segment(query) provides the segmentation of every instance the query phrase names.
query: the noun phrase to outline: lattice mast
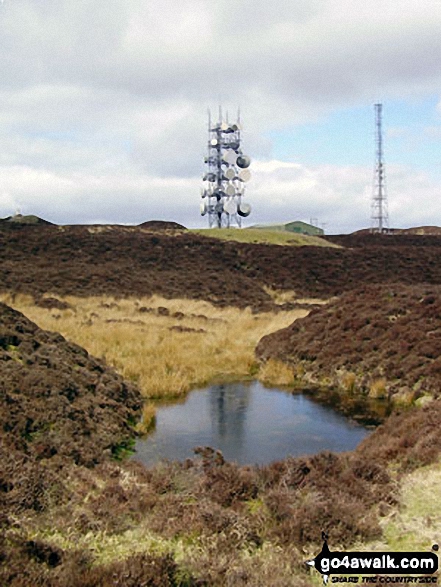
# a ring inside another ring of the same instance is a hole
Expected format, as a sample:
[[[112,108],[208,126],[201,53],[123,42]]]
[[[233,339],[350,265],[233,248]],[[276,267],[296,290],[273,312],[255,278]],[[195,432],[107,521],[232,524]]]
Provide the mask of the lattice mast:
[[[378,102],[375,106],[375,130],[376,158],[374,178],[374,187],[372,203],[372,223],[371,228],[373,233],[383,234],[388,232],[389,228],[389,224],[387,200],[385,170],[384,156],[383,149],[382,116],[382,104]]]
[[[232,124],[228,123],[228,113],[224,121],[221,108],[219,108],[219,119],[217,123],[212,123],[210,111],[208,111],[208,152],[205,158],[206,171],[203,177],[204,186],[201,190],[201,215],[208,215],[209,227],[228,228],[233,225],[242,226],[242,219],[248,216],[251,211],[250,205],[243,201],[245,189],[245,184],[252,177],[248,168],[250,164],[250,158],[242,153],[241,144],[241,132],[240,111],[237,116],[237,122]]]

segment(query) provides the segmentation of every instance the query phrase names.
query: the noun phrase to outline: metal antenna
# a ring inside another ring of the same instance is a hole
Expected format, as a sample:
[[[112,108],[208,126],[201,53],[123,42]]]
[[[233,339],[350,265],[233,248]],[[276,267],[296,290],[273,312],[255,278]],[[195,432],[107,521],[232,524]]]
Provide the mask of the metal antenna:
[[[242,226],[242,219],[248,216],[251,211],[251,206],[243,201],[245,184],[252,177],[248,168],[250,164],[250,158],[243,154],[241,147],[241,136],[239,123],[230,125],[226,111],[226,120],[223,119],[221,106],[219,106],[219,122],[212,124],[210,110],[208,110],[208,153],[205,161],[207,168],[203,178],[203,182],[207,182],[201,190],[202,201],[201,206],[201,215],[208,215],[209,227],[228,228],[232,225]]]
[[[385,168],[383,150],[382,119],[382,104],[378,102],[375,106],[375,126],[376,160],[374,178],[374,190],[372,202],[372,218],[371,232],[380,234],[387,233],[389,229],[389,224],[385,175]]]

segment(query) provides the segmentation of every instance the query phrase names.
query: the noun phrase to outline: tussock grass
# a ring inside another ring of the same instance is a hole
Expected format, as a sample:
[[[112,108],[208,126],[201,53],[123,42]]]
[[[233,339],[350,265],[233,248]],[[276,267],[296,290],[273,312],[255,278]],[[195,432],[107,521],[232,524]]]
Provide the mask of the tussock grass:
[[[285,386],[293,385],[295,377],[294,371],[289,366],[282,362],[274,359],[270,359],[261,366],[259,373],[259,380],[265,384]]]
[[[1,298],[45,329],[59,332],[68,339],[86,348],[92,355],[103,358],[125,377],[138,385],[145,399],[169,398],[183,396],[191,389],[216,379],[259,377],[254,352],[256,345],[262,336],[286,327],[296,319],[307,315],[308,310],[300,309],[285,312],[253,314],[251,309],[219,308],[207,302],[181,299],[168,300],[158,296],[141,299],[100,297],[81,298],[68,296],[62,299],[71,306],[64,310],[37,307],[31,297],[20,295],[12,296],[6,295]],[[262,372],[265,383],[276,383],[281,376],[275,369],[276,380],[272,382],[268,367]]]
[[[246,228],[248,229],[219,229],[192,229],[191,232],[204,236],[243,243],[258,244],[269,244],[285,246],[317,246],[337,248],[342,248],[317,236],[302,235],[286,231]]]

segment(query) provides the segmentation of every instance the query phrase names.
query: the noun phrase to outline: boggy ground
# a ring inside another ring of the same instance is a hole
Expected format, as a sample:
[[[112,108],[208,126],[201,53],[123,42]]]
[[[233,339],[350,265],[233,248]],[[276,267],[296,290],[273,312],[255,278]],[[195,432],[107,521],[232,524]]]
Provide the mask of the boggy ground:
[[[415,550],[414,528],[426,527],[421,549],[440,541],[441,525],[436,507],[424,495],[425,486],[436,495],[441,489],[439,470],[441,399],[435,399],[423,407],[397,411],[352,453],[336,455],[328,453],[276,463],[263,467],[238,467],[205,447],[185,463],[165,463],[149,470],[135,463],[119,463],[114,460],[130,444],[139,407],[139,393],[101,363],[57,335],[45,333],[14,311],[3,306],[1,323],[6,323],[1,365],[14,375],[2,390],[2,461],[0,471],[0,584],[17,586],[200,585],[304,586],[321,584],[321,579],[302,564],[320,549],[321,530],[329,532],[332,549],[368,548],[371,543],[401,550]],[[437,259],[440,240],[416,247],[409,241],[364,240],[365,245],[342,249],[303,249],[213,242],[205,237],[177,234],[151,234],[138,229],[40,228],[1,229],[3,291],[32,293],[46,311],[71,312],[63,300],[47,302],[39,296],[48,292],[82,296],[97,291],[120,295],[157,292],[171,298],[178,292],[200,299],[206,296],[215,303],[286,311],[280,291],[325,297],[351,291],[370,280],[399,281],[415,285],[420,280],[429,283],[420,298],[399,286],[395,291],[401,305],[411,302],[406,333],[412,333],[412,316],[422,328],[438,317],[424,313],[425,306],[436,306],[441,273]],[[374,311],[382,296],[370,301],[369,287],[347,304],[348,319],[356,299],[363,315],[364,297],[370,313]],[[323,332],[328,329],[325,306],[302,321],[305,333],[317,318]],[[209,268],[202,277],[193,275],[201,257]],[[366,346],[367,360],[375,356],[374,339]],[[394,306],[388,324],[397,323],[398,307]],[[356,342],[358,329],[349,323],[348,330]],[[290,364],[289,349],[279,357]],[[437,398],[436,383],[426,391]],[[350,376],[347,392],[357,389]],[[415,488],[423,491],[418,508]],[[38,359],[39,345],[44,347],[42,360]],[[75,381],[73,397],[67,382]],[[93,425],[97,414],[100,426]]]
[[[113,459],[133,436],[133,423],[140,404],[137,390],[80,348],[51,333],[44,332],[16,311],[1,305],[3,375],[1,436],[2,458],[0,469],[0,523],[2,527],[0,585],[45,586],[232,585],[308,586],[315,579],[302,563],[311,555],[318,553],[322,528],[330,534],[333,548],[384,542],[386,536],[401,533],[403,521],[387,522],[400,500],[399,488],[414,471],[437,462],[441,444],[438,432],[441,404],[440,399],[423,408],[393,415],[352,453],[339,455],[324,453],[311,457],[289,459],[263,467],[240,467],[224,461],[220,454],[205,448],[198,449],[196,457],[183,463],[165,463],[148,470],[135,462],[119,463]],[[431,524],[434,542],[441,528],[433,512]],[[430,477],[435,493],[440,487],[439,477]],[[64,305],[51,300],[42,305]]]
[[[134,430],[127,424],[139,411],[139,394],[108,368],[59,336],[41,330],[17,312],[1,304],[1,356],[3,367],[1,441],[3,446],[0,473],[0,521],[2,528],[0,581],[6,585],[47,585],[51,586],[140,585],[310,585],[310,577],[302,561],[318,547],[321,529],[331,532],[334,545],[381,538],[380,516],[386,516],[397,500],[397,480],[387,467],[394,462],[400,465],[401,474],[415,467],[415,461],[429,465],[437,456],[440,447],[432,441],[426,448],[414,435],[417,428],[426,436],[427,417],[434,424],[441,412],[438,401],[418,412],[409,428],[400,415],[378,430],[355,453],[339,455],[325,453],[307,458],[290,459],[263,467],[240,467],[224,461],[220,454],[205,448],[198,449],[196,457],[183,463],[166,463],[149,470],[135,463],[118,463],[111,459],[116,447],[126,446]],[[387,427],[401,432],[386,452]],[[375,435],[384,450],[379,454]]]
[[[82,350],[39,328],[11,309],[2,305],[2,359],[14,376],[13,386],[8,378],[3,390],[1,440],[3,447],[0,472],[1,584],[16,586],[90,587],[112,585],[131,587],[142,585],[175,586],[309,586],[315,581],[303,562],[319,550],[321,530],[329,532],[334,547],[344,547],[381,539],[385,521],[396,508],[399,481],[418,466],[431,464],[437,460],[441,443],[437,429],[441,408],[439,399],[418,411],[393,416],[353,453],[336,455],[331,453],[273,463],[263,467],[240,467],[224,461],[220,454],[208,448],[197,449],[195,458],[182,463],[165,463],[149,470],[134,462],[119,463],[111,458],[112,446],[133,435],[125,420],[133,418],[140,404],[136,390]],[[76,393],[65,398],[66,377],[75,383]],[[93,412],[99,409],[100,426],[94,426]],[[37,357],[47,358],[37,362],[39,378],[33,373]],[[32,388],[25,387],[29,377],[34,377]],[[441,529],[432,521],[432,529],[437,533]],[[108,384],[102,386],[104,373]]]

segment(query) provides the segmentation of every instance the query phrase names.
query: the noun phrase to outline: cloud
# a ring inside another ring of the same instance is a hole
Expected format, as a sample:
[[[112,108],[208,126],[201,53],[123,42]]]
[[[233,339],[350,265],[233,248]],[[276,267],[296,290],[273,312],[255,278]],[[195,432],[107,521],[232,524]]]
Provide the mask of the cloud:
[[[271,3],[247,0],[182,0],[128,0],[117,2],[98,0],[5,0],[0,6],[0,139],[2,146],[0,153],[0,214],[9,215],[16,206],[61,222],[113,221],[140,222],[152,215],[191,224],[197,223],[198,195],[206,141],[206,109],[222,103],[233,116],[240,105],[245,119],[244,148],[255,160],[249,192],[256,222],[291,216],[323,218],[330,226],[356,228],[368,222],[372,164],[365,167],[311,165],[273,161],[270,131],[320,119],[336,108],[344,108],[385,98],[438,92],[441,81],[438,59],[441,49],[441,4],[431,0],[373,1],[363,4],[349,0],[275,0]],[[411,194],[405,213],[391,207],[399,219],[422,218],[416,196],[432,199],[438,187],[433,179],[406,166],[406,180],[415,190],[412,195],[403,183],[403,194]]]

